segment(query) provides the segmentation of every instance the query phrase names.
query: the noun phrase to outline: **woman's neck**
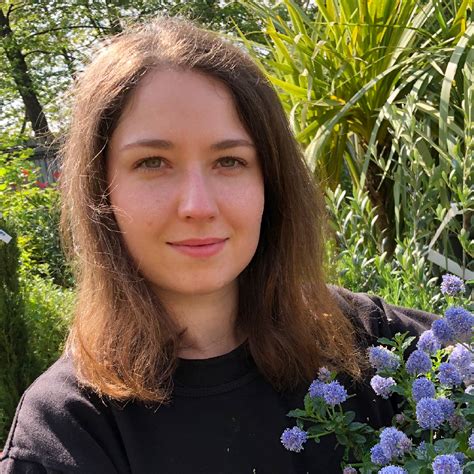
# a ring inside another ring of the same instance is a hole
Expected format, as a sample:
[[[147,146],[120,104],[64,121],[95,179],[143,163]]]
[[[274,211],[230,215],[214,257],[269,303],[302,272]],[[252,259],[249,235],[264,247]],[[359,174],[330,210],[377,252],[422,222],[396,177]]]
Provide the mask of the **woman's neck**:
[[[228,353],[240,345],[246,338],[236,330],[236,320],[238,301],[238,288],[236,283],[210,294],[190,295],[179,295],[161,290],[158,290],[159,297],[177,320],[180,326],[186,329],[182,339],[182,343],[177,356],[186,359],[205,359]]]

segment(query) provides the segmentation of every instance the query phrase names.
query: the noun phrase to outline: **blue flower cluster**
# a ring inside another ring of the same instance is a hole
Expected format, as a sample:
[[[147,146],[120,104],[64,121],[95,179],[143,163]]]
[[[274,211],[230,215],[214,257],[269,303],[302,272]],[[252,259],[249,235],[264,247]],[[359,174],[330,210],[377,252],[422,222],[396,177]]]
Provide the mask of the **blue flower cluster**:
[[[467,456],[462,452],[456,452],[452,453],[458,461],[461,466],[466,462],[467,458]]]
[[[378,474],[408,474],[408,472],[404,469],[402,467],[389,465],[390,466],[383,467],[380,471],[379,469]]]
[[[440,343],[444,345],[448,345],[454,342],[455,336],[454,332],[445,319],[440,319],[433,322],[431,328],[435,337],[437,338]]]
[[[400,360],[398,356],[384,347],[380,346],[376,346],[368,348],[369,360],[371,366],[375,368],[379,374],[381,371],[387,371],[387,372],[396,370],[400,365]]]
[[[416,404],[416,415],[417,421],[420,427],[424,429],[437,429],[445,420],[445,414],[442,406],[437,399],[431,398],[423,398]]]
[[[357,470],[351,466],[348,466],[343,469],[343,474],[357,474]]]
[[[435,336],[431,329],[423,332],[420,337],[417,343],[417,347],[418,349],[431,354],[437,352],[441,347],[439,340]]]
[[[337,381],[334,381],[329,383],[324,386],[323,396],[324,400],[328,405],[333,406],[340,404],[347,400],[348,394],[345,388]]]
[[[474,323],[474,316],[467,310],[461,307],[449,307],[445,313],[445,318],[440,319],[433,322],[431,329],[435,337],[441,344],[446,345],[453,343],[456,340],[469,340],[472,336],[472,330]]]
[[[462,467],[459,462],[455,455],[448,454],[446,455],[442,455],[436,456],[432,464],[433,474],[462,474]]]
[[[370,384],[375,393],[385,399],[389,399],[388,398],[392,392],[392,387],[396,385],[395,380],[391,377],[383,377],[376,375],[371,379]]]
[[[419,402],[423,398],[434,398],[435,394],[435,386],[431,381],[424,377],[413,380],[412,386],[412,395],[415,402]]]
[[[429,372],[432,368],[432,364],[431,359],[424,351],[417,349],[408,357],[406,364],[406,368],[408,372],[413,375],[425,374]]]
[[[448,362],[454,365],[459,371],[463,377],[467,377],[472,374],[474,370],[472,353],[470,351],[460,344],[456,344],[456,345],[451,353],[448,358]]]
[[[444,416],[445,420],[450,420],[453,415],[454,415],[455,411],[455,403],[451,399],[447,399],[447,398],[442,397],[437,399],[439,405]]]
[[[460,278],[452,274],[442,275],[441,291],[444,295],[453,296],[459,293],[463,293],[465,291],[465,287],[464,283]]]
[[[343,385],[336,381],[325,383],[319,379],[315,379],[311,384],[309,388],[309,393],[312,398],[322,398],[328,405],[333,406],[340,404],[347,400],[348,394],[346,390]]]
[[[389,463],[390,459],[386,456],[380,444],[375,444],[371,449],[371,462],[375,464],[383,466]]]
[[[325,383],[320,380],[316,379],[311,384],[309,388],[309,393],[312,398],[320,397],[322,398],[324,394],[324,389]]]
[[[462,378],[461,374],[454,364],[448,362],[440,363],[439,369],[438,378],[441,384],[450,387],[459,386],[462,382]]]
[[[286,449],[297,453],[304,449],[303,445],[307,440],[307,433],[296,426],[294,427],[285,429],[281,436],[281,442]]]
[[[474,433],[472,429],[471,410],[465,410],[465,406],[471,403],[467,395],[462,396],[462,384],[466,394],[474,394],[474,358],[472,354],[474,315],[463,308],[452,306],[445,313],[445,317],[433,322],[430,329],[421,334],[414,350],[405,361],[403,353],[414,338],[406,339],[406,335],[396,335],[393,342],[386,341],[389,347],[374,346],[367,349],[369,361],[376,373],[369,382],[375,393],[385,399],[394,393],[404,395],[409,403],[400,404],[401,411],[393,419],[393,426],[382,428],[378,442],[370,449],[371,473],[377,464],[378,474],[407,474],[414,468],[431,466],[434,474],[462,474],[463,468],[472,458],[474,450]],[[346,401],[348,397],[345,387],[338,382],[328,368],[320,367],[317,378],[309,386],[309,396],[313,399],[315,412],[308,414],[306,410],[295,415],[303,422],[315,419],[319,424],[327,414],[329,424],[323,434],[338,431],[340,423],[346,424],[351,432],[365,434],[363,423],[352,423],[354,413],[341,417],[343,411],[328,409]],[[300,452],[308,438],[314,438],[311,429],[304,431],[302,424],[288,429],[281,434],[281,442],[289,451]],[[465,290],[463,281],[449,274],[443,278],[443,293],[452,296]],[[446,433],[458,442],[460,452],[453,452],[449,444],[441,443]],[[413,444],[413,440],[418,444],[421,438],[427,439],[427,433],[421,430],[440,430],[430,434],[429,441],[422,441],[417,448]],[[348,464],[342,474],[357,474],[358,470]],[[366,437],[360,436],[355,442],[362,448]],[[365,469],[367,461],[364,455],[362,464],[357,465]],[[349,451],[354,448],[348,443],[341,441]],[[470,431],[469,437],[466,450],[466,438]],[[354,459],[359,460],[356,449]],[[442,348],[456,343],[455,347]],[[413,415],[413,401],[416,409]],[[411,398],[409,393],[411,382]]]
[[[474,323],[474,316],[470,312],[465,309],[461,307],[451,307],[446,310],[445,314],[445,318],[448,324],[454,332],[455,337],[463,339],[467,337],[470,338],[472,335],[472,330]]]
[[[379,442],[371,448],[371,461],[374,463],[382,466],[387,464],[394,459],[398,458],[409,452],[412,448],[412,442],[404,433],[393,427],[389,427],[382,430],[379,437]]]
[[[406,434],[397,429],[393,427],[389,427],[382,430],[380,434],[380,444],[385,455],[390,459],[402,456],[410,451],[412,447],[412,443],[410,439],[406,435]]]

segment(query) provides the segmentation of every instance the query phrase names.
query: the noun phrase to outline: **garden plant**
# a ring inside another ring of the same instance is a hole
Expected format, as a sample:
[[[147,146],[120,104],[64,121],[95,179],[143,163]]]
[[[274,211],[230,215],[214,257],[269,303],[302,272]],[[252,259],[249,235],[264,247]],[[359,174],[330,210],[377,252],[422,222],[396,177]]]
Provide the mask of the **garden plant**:
[[[243,44],[249,49],[278,90],[296,136],[305,151],[308,162],[322,186],[333,191],[339,186],[356,199],[367,197],[376,220],[373,226],[377,243],[377,254],[392,257],[397,246],[415,241],[418,248],[426,247],[453,202],[463,213],[451,221],[441,241],[443,254],[470,266],[474,250],[472,246],[473,172],[473,58],[474,29],[472,2],[459,0],[451,2],[367,2],[351,0],[316,1],[314,7],[302,7],[298,1],[284,0],[285,14],[259,2],[245,2],[259,16],[264,26],[266,42],[254,39],[250,34],[242,35]]]
[[[72,277],[60,248],[58,224],[58,194],[55,183],[44,182],[38,169],[28,160],[31,150],[25,149],[13,153],[0,150],[0,207],[3,217],[0,221],[0,228],[13,237],[8,243],[0,241],[1,272],[0,287],[0,365],[1,369],[0,386],[0,447],[5,441],[19,400],[22,394],[38,375],[45,370],[59,357],[66,333],[69,310],[73,302]]]
[[[286,448],[299,453],[307,442],[313,440],[318,443],[321,437],[334,433],[338,443],[345,447],[343,474],[367,473],[394,474],[418,473],[455,474],[474,472],[474,314],[462,306],[450,306],[443,317],[434,321],[431,328],[422,333],[419,338],[399,333],[392,339],[379,338],[380,345],[368,348],[368,359],[375,372],[369,383],[376,395],[386,399],[396,394],[398,402],[398,413],[394,416],[392,425],[375,431],[369,424],[354,420],[356,413],[344,410],[344,403],[349,397],[346,389],[327,368],[320,369],[318,378],[312,382],[305,398],[304,409],[294,409],[287,415],[297,419],[297,425],[284,431],[280,440]],[[444,275],[441,290],[450,301],[467,290],[463,281],[452,275]],[[467,299],[460,298],[461,302],[469,304]]]

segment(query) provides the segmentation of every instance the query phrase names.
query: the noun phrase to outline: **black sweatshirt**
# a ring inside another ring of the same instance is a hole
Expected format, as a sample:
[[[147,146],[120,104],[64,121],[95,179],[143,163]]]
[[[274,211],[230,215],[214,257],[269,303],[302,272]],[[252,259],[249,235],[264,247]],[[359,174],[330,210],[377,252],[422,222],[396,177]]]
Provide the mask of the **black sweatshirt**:
[[[228,354],[204,360],[180,360],[174,379],[172,402],[168,405],[145,405],[140,402],[119,403],[100,399],[93,392],[78,387],[71,358],[64,355],[33,383],[22,397],[0,462],[0,473],[97,473],[218,474],[246,474],[341,473],[341,451],[332,435],[323,437],[320,443],[309,440],[301,453],[288,452],[281,444],[280,437],[285,428],[294,426],[294,420],[286,416],[289,410],[303,407],[303,399],[308,389],[306,385],[292,393],[278,393],[259,373],[245,343]],[[388,305],[378,298],[337,289],[335,293],[341,308],[365,333],[363,344],[373,344],[378,337],[392,337],[397,331],[419,334],[431,324],[433,316],[420,311],[398,308]],[[358,393],[343,404],[345,409],[356,411],[356,420],[368,422],[376,428],[390,424],[396,408],[393,402],[376,396],[366,381],[355,389],[347,378],[341,377],[349,393]]]

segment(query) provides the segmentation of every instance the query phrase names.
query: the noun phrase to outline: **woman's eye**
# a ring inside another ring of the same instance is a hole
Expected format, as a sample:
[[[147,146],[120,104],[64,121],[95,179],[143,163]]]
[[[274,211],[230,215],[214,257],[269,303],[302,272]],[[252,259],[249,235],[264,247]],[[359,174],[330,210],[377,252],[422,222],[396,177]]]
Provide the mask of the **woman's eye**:
[[[140,161],[137,166],[139,168],[153,169],[157,169],[161,168],[163,164],[163,160],[162,158],[154,157],[149,157],[151,158],[146,158]]]
[[[245,162],[242,160],[237,158],[231,157],[224,157],[218,160],[222,168],[235,168],[241,166],[245,166]]]

